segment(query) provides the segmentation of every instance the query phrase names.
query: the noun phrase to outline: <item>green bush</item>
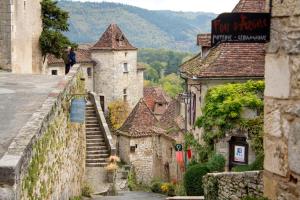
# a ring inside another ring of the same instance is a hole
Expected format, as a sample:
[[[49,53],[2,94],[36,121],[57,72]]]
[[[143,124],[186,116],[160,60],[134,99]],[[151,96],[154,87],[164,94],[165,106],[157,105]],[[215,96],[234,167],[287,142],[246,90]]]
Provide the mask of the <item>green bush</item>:
[[[232,167],[232,171],[236,172],[253,171],[259,170],[263,170],[264,155],[263,157],[263,155],[259,155],[255,158],[257,159],[252,163],[248,165],[245,165],[237,166],[233,168]]]
[[[163,182],[159,180],[155,180],[151,182],[151,184],[150,188],[152,192],[157,193],[162,193],[161,187],[163,183]]]
[[[74,197],[70,197],[69,200],[82,200],[82,197],[81,196],[78,196]]]
[[[226,159],[225,159],[223,155],[219,154],[213,154],[211,158],[209,159],[207,164],[206,165],[210,172],[223,172],[225,168]]]
[[[268,198],[264,197],[257,197],[247,196],[241,199],[244,200],[268,200]]]
[[[176,183],[175,190],[175,195],[178,196],[186,196],[186,193],[183,183],[178,183],[177,185]]]
[[[82,196],[87,197],[91,197],[91,196],[93,192],[92,188],[91,187],[91,186],[86,183],[85,183],[82,189]]]
[[[201,164],[197,164],[197,165],[192,166],[189,168],[187,170],[184,176],[184,185],[187,195],[192,196],[197,196],[202,195],[204,194],[202,182],[202,177],[209,172],[209,170],[206,165]]]

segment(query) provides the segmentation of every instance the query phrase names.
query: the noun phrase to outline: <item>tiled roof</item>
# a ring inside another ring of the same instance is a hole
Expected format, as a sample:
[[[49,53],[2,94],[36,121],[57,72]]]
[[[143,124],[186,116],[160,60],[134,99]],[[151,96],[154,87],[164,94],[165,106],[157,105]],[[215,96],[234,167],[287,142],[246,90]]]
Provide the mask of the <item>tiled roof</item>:
[[[132,46],[128,40],[122,32],[120,28],[115,24],[111,24],[102,35],[98,42],[90,49],[107,50],[136,50],[138,49],[133,46]]]
[[[216,47],[211,49],[209,53],[205,58],[201,58],[201,55],[199,54],[193,58],[186,62],[181,65],[181,71],[191,76],[202,77],[207,77],[205,78],[214,77],[264,77],[265,52],[265,48],[264,44],[258,43],[222,43]]]
[[[179,119],[183,117],[180,116],[180,102],[177,101],[179,100],[172,100],[168,106],[167,110],[164,113],[160,119],[158,123],[158,126],[162,128],[167,130],[173,128],[178,127],[176,128],[182,129],[182,121]]]
[[[91,58],[90,51],[86,49],[78,49],[75,51],[76,55],[76,59],[77,63],[93,63],[93,62]],[[64,64],[64,63],[63,59],[59,58],[61,59],[56,58],[54,55],[50,54],[49,56],[48,54],[47,60],[49,65],[54,64]]]
[[[207,47],[211,47],[211,35],[210,33],[208,34],[198,34],[197,37],[197,44],[198,46]]]
[[[154,107],[156,102],[159,103],[167,103],[171,101],[171,98],[164,92],[162,88],[158,87],[144,87],[144,99],[147,105],[150,109],[152,111],[154,111]]]
[[[122,126],[119,130],[119,132],[125,132],[128,136],[133,137],[142,137],[154,135],[159,133],[153,129],[153,127],[158,121],[152,112],[148,107],[143,99],[141,99],[132,111]]]
[[[197,55],[191,59],[181,65],[181,72],[188,74],[190,76],[194,76],[203,78],[218,77],[264,77],[265,51],[265,45],[260,43],[222,43],[212,48],[206,57],[202,58],[200,54]],[[265,0],[240,0],[232,12],[265,12]]]
[[[238,4],[235,7],[232,12],[255,12],[253,13],[260,12],[267,12],[266,4],[266,0],[240,0]]]

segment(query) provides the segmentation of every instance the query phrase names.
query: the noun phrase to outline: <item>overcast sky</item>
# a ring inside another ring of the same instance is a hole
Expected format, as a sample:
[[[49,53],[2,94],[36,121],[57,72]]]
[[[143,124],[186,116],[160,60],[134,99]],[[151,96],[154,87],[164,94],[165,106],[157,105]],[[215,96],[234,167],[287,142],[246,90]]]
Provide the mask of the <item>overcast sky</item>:
[[[198,11],[211,12],[218,13],[227,12],[231,12],[232,10],[239,0],[106,0],[106,2],[117,2],[136,6],[152,10],[164,10],[185,11]],[[103,2],[103,0],[79,0],[85,2],[86,1]]]

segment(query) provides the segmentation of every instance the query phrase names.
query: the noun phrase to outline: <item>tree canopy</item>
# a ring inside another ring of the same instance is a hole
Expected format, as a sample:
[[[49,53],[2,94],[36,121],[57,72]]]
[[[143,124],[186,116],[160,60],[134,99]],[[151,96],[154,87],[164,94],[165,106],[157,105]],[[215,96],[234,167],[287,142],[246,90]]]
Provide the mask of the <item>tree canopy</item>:
[[[43,56],[46,56],[48,54],[52,54],[59,58],[61,57],[64,50],[66,48],[69,46],[77,46],[73,43],[65,36],[64,36],[62,32],[68,31],[69,23],[68,25],[69,14],[57,6],[57,2],[52,0],[42,0],[41,4],[42,14],[42,25],[43,29],[42,33],[40,37],[40,46]]]

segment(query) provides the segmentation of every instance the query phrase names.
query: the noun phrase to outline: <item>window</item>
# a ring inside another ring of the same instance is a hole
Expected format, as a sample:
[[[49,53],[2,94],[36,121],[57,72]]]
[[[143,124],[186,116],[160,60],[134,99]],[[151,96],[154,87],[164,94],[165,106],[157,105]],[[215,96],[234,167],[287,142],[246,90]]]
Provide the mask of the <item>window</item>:
[[[58,75],[58,71],[56,70],[51,70],[51,75]]]
[[[88,77],[92,77],[92,68],[90,67],[87,68],[87,73]]]
[[[127,57],[127,54],[129,53],[125,52],[125,57]]]
[[[123,63],[123,71],[124,73],[128,73],[128,63]]]
[[[127,102],[127,89],[123,89],[123,98],[124,102]]]

